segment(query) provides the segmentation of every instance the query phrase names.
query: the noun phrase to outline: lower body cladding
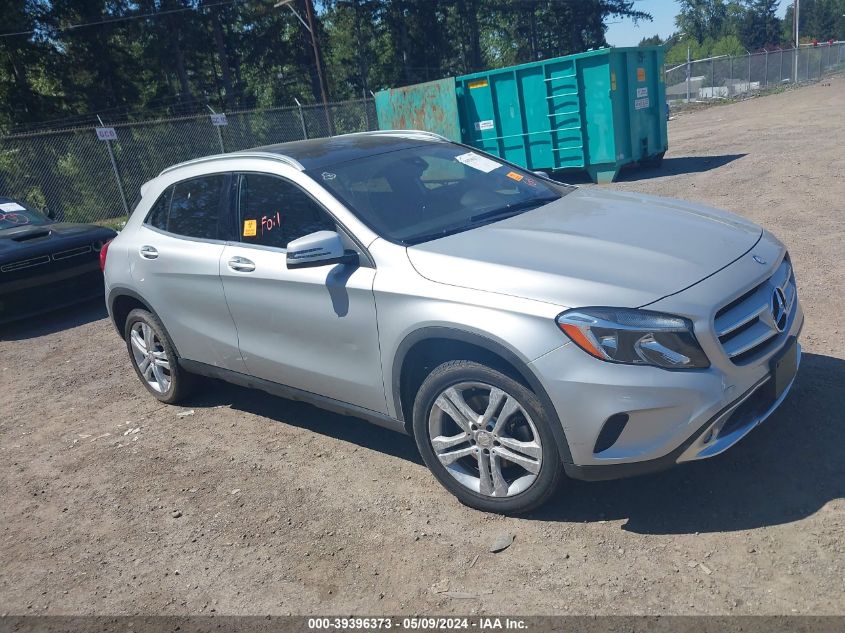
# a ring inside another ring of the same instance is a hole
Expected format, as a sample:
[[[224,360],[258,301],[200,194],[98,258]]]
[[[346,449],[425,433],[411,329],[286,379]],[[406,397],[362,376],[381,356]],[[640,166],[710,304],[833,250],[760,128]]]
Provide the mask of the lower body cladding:
[[[774,350],[758,361],[729,371],[713,366],[704,370],[668,371],[654,367],[613,364],[594,359],[572,344],[566,345],[534,361],[531,366],[543,383],[564,427],[573,462],[563,464],[569,477],[587,480],[607,480],[659,471],[679,463],[712,457],[730,448],[766,419],[784,400],[795,379],[801,354],[797,338],[803,324],[803,316],[799,306]]]

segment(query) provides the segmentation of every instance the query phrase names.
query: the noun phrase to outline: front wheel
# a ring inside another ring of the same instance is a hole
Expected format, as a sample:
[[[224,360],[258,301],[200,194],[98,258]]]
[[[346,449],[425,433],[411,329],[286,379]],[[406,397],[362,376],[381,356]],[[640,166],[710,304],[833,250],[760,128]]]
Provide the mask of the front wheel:
[[[481,510],[509,514],[525,513],[541,505],[554,493],[562,477],[562,465],[550,425],[538,397],[522,384],[494,369],[471,361],[451,361],[438,366],[425,380],[419,390],[414,403],[413,424],[417,445],[426,464],[438,480],[464,504]]]

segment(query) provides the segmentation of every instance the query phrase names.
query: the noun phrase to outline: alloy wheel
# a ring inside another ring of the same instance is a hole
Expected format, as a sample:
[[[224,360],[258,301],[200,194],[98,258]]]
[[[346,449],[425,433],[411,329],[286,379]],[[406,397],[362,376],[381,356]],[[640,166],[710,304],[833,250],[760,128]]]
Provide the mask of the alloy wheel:
[[[158,335],[152,327],[143,321],[138,321],[132,325],[130,332],[130,341],[134,361],[140,373],[154,391],[161,393],[167,392],[170,387],[172,380],[170,361],[163,344]]]
[[[436,456],[452,477],[464,486],[482,495],[493,497],[510,497],[527,490],[535,481],[540,471],[542,459],[542,448],[539,433],[530,415],[514,396],[494,386],[481,382],[464,382],[449,387],[440,393],[434,401],[428,416],[429,440]]]

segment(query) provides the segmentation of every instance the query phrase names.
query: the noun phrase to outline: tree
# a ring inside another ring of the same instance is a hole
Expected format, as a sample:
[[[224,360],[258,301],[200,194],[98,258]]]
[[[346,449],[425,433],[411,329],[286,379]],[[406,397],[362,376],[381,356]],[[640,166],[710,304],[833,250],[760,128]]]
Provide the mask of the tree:
[[[702,43],[706,38],[717,39],[724,35],[728,17],[728,4],[723,0],[678,0],[679,11],[675,19],[676,26],[683,37]]]
[[[649,37],[642,38],[639,43],[638,46],[642,47],[647,46],[661,45],[664,43],[660,36],[657,33],[656,35]]]
[[[734,35],[727,35],[714,42],[708,52],[708,56],[741,56],[746,54],[746,49],[738,37]]]
[[[99,114],[107,121],[206,111],[206,106],[229,109],[292,104],[294,97],[307,104],[322,100],[310,35],[289,9],[264,2],[236,2],[225,4],[211,0],[0,0],[0,11],[4,18],[0,33],[24,33],[0,39],[0,124],[33,122],[65,117],[88,124]],[[304,16],[307,5],[316,8],[314,31],[320,48],[332,99],[358,98],[371,90],[468,73],[479,70],[558,56],[604,46],[607,20],[618,16],[647,21],[651,16],[637,9],[633,0],[296,0],[291,4]]]
[[[740,27],[740,38],[745,47],[750,50],[755,50],[770,46],[775,46],[781,43],[781,24],[776,12],[781,0],[747,0],[746,9]]]
[[[0,38],[0,130],[7,122],[33,120],[51,117],[61,109],[61,102],[56,94],[57,90],[55,79],[49,71],[53,58],[51,48],[40,38],[19,36],[14,38]],[[39,22],[43,9],[36,0],[0,0],[0,15],[4,15],[4,32],[32,31]]]
[[[807,42],[815,40],[822,41],[843,39],[845,35],[845,0],[801,0],[800,9],[800,32],[802,41]],[[783,39],[790,42],[794,40],[793,20],[794,16],[792,3],[788,7],[783,21],[782,34]]]

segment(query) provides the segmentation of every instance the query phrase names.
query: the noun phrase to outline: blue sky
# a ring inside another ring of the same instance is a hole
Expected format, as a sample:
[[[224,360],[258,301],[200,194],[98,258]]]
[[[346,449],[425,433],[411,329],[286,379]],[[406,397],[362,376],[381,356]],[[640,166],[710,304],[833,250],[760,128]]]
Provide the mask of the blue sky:
[[[652,14],[654,21],[640,21],[636,27],[631,19],[619,20],[615,23],[610,24],[606,36],[608,43],[615,46],[636,46],[642,38],[658,34],[663,38],[667,37],[675,30],[674,21],[678,5],[674,0],[636,0],[636,9]],[[778,14],[781,18],[785,13],[787,5],[792,4],[791,0],[781,0]]]

